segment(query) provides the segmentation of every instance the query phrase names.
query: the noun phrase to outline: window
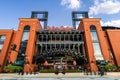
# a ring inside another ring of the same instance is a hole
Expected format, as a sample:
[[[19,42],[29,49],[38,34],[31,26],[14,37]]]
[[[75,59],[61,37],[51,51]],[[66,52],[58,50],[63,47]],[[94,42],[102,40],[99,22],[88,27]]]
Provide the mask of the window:
[[[27,31],[25,32],[23,32],[22,42],[23,41],[27,41],[29,36],[29,32]]]
[[[0,35],[0,49],[1,51],[4,43],[4,39],[5,41],[6,36],[2,35]]]
[[[102,54],[99,43],[93,43],[94,51],[95,54],[94,54],[96,58],[96,60],[103,60]]]
[[[94,41],[98,41],[98,39],[96,31],[91,31],[92,39]]]
[[[30,25],[29,27],[28,25],[24,27],[24,29],[22,39],[20,46],[20,49],[21,53],[25,53],[26,52],[26,48],[29,36],[30,30]]]
[[[4,43],[4,41],[6,37],[7,36],[2,35],[1,37],[0,35],[0,41],[3,41]]]
[[[27,41],[29,37],[30,30],[30,26],[26,26],[24,29],[22,40],[23,41]]]
[[[100,46],[99,41],[97,34],[96,28],[93,24],[91,27],[90,25],[91,34],[93,46],[94,50],[94,54],[96,58],[96,60],[103,60],[103,58]]]
[[[0,51],[2,48],[3,44],[0,44]]]

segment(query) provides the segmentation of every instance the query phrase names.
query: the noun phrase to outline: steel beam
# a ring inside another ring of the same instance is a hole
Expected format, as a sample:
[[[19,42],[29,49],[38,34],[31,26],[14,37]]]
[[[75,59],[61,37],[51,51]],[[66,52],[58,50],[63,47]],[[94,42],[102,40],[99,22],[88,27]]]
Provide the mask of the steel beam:
[[[82,19],[82,18],[78,18],[81,17],[76,15],[81,14],[83,18],[88,18],[89,18],[88,13],[87,11],[73,11],[72,14],[72,21],[74,29],[76,29],[76,22],[80,22]]]
[[[38,18],[40,22],[41,21],[44,22],[44,27],[43,25],[44,31],[46,29],[48,18],[48,12],[46,11],[32,11],[31,18]],[[42,17],[42,18],[38,16],[38,14],[43,16]]]

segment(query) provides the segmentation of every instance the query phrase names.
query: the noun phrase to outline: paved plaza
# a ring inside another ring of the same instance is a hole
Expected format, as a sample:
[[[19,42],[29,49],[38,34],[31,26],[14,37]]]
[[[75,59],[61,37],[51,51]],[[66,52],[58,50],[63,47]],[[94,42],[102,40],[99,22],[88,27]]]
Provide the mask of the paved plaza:
[[[16,79],[0,79],[1,80],[120,80],[119,78],[18,78]]]

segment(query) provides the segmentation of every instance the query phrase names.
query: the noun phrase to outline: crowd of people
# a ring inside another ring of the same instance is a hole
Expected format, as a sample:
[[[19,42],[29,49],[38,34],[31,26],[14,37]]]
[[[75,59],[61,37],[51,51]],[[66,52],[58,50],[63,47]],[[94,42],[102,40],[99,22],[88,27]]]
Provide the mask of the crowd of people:
[[[85,75],[100,75],[101,76],[106,75],[106,71],[103,69],[105,68],[99,67],[97,72],[95,71],[90,71],[89,67],[88,69],[84,69],[83,71]]]

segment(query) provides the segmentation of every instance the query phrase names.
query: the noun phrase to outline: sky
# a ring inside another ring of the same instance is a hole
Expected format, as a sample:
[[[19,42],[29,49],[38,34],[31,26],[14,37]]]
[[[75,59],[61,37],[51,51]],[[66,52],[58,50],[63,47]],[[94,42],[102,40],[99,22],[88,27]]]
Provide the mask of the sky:
[[[57,27],[64,26],[72,26],[72,19],[71,12],[74,11],[88,11],[89,13],[89,17],[94,18],[101,18],[101,25],[104,26],[113,26],[120,27],[120,0],[0,0],[0,29],[17,29],[19,24],[19,18],[30,18],[31,16],[31,11],[48,11],[49,15],[48,16],[48,26],[59,26]]]

